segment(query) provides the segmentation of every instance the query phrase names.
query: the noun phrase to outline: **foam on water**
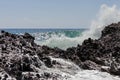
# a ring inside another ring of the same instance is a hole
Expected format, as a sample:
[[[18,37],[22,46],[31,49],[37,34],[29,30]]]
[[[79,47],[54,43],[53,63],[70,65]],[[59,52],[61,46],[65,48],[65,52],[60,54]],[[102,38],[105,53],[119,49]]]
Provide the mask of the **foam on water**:
[[[57,77],[56,80],[120,80],[120,78],[116,76],[113,76],[108,73],[104,72],[100,72],[96,70],[84,70],[80,69],[77,65],[76,66],[73,62],[59,58],[56,58],[50,57],[53,62],[54,59],[57,63],[58,64],[53,64],[55,65],[51,68],[49,68],[45,67],[45,65],[41,65],[44,66],[44,69],[42,68],[36,68],[35,66],[31,66],[34,67],[35,71],[36,69],[38,73],[43,74],[45,72],[49,73]],[[48,78],[50,79],[46,79],[48,80],[52,80],[52,78]],[[25,74],[27,73],[22,73]],[[35,74],[34,72],[33,74]]]
[[[52,61],[53,60],[57,60],[56,61],[61,64],[60,65],[61,67],[56,66],[58,67],[55,66],[55,71],[56,73],[57,71],[56,70],[60,70],[60,74],[61,72],[63,73],[59,75],[65,74],[63,75],[68,77],[67,78],[63,78],[63,80],[97,80],[95,79],[100,80],[120,80],[120,78],[116,76],[113,76],[108,73],[104,72],[100,72],[96,70],[83,70],[78,67],[78,66],[71,62],[63,59],[58,58],[54,58],[50,57]]]
[[[108,73],[104,72],[100,72],[96,70],[84,70],[80,71],[71,78],[67,80],[120,80],[120,78],[116,76],[113,76]]]
[[[83,70],[78,67],[78,66],[73,63],[69,61],[57,58],[53,58],[51,57],[52,60],[56,60],[59,64],[60,62],[61,67],[58,67],[54,68],[57,70],[59,70],[63,73],[61,74],[64,74],[65,77],[65,75],[69,77],[62,79],[65,80],[97,80],[95,79],[100,80],[120,80],[120,78],[116,76],[116,77],[111,75],[108,73],[104,72],[100,72],[96,70]],[[61,68],[63,69],[61,70],[60,68]],[[56,70],[55,72],[57,72]]]

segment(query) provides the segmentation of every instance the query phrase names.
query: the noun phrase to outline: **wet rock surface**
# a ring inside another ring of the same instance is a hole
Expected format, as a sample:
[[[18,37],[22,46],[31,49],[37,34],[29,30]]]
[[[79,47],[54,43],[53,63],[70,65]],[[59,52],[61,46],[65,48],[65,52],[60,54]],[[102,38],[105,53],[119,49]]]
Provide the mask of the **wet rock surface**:
[[[48,73],[46,72],[42,72],[43,69],[50,68],[54,68],[56,64],[57,65],[61,65],[55,60],[51,60],[51,56],[55,58],[60,58],[65,59],[71,61],[75,63],[81,68],[91,70],[97,70],[107,72],[111,74],[120,76],[120,23],[115,23],[107,26],[106,26],[102,33],[101,37],[97,40],[94,40],[90,38],[86,39],[82,44],[83,45],[78,45],[77,47],[73,47],[69,48],[66,50],[62,50],[58,48],[49,48],[51,47],[37,45],[34,41],[35,38],[30,35],[29,33],[25,33],[24,35],[19,35],[13,34],[3,31],[1,31],[0,36],[0,75],[1,73],[0,78],[1,80],[5,80],[8,78],[11,80],[42,80],[50,78],[51,79],[57,80],[57,77],[61,76],[57,74]],[[41,69],[41,71],[37,70],[40,69]]]

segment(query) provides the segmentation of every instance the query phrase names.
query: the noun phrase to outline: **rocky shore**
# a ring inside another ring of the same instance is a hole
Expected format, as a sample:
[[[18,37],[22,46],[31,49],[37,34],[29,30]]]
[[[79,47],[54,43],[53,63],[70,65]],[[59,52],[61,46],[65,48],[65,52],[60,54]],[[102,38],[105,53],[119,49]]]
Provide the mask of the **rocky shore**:
[[[19,35],[13,34],[3,31],[1,31],[0,36],[0,80],[8,80],[6,79],[13,80],[42,80],[50,78],[50,79],[55,80],[61,75],[57,74],[54,74],[41,71],[49,68],[53,68],[57,65],[58,67],[59,63],[55,60],[52,60],[51,57],[55,58],[59,58],[74,62],[76,64],[81,68],[83,69],[92,70],[97,70],[110,73],[111,74],[120,76],[120,22],[118,23],[114,23],[107,26],[105,28],[102,32],[102,34],[100,38],[96,40],[94,40],[90,38],[86,39],[82,44],[83,45],[78,45],[77,47],[73,47],[69,48],[66,50],[62,50],[58,48],[51,48],[46,46],[42,46],[38,45],[34,42],[35,38],[28,33],[26,33],[23,35]],[[40,68],[41,70],[40,72],[39,70]]]

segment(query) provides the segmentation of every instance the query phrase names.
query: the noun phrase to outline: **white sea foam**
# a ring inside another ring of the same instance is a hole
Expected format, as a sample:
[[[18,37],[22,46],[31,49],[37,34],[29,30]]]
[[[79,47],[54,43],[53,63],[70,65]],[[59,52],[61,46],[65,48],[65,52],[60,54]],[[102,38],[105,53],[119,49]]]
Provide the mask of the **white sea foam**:
[[[59,80],[120,80],[120,78],[119,77],[110,75],[109,73],[97,71],[98,70],[83,70],[78,67],[78,66],[71,62],[63,59],[57,58],[53,58],[51,57],[50,56],[51,60],[56,60],[59,64],[60,62],[60,66],[62,67],[55,67],[53,72],[57,72],[55,73],[59,74],[63,76],[62,79]],[[64,79],[64,76],[67,76],[67,78],[65,77]]]
[[[120,80],[120,78],[116,76],[113,76],[108,73],[104,72],[100,72],[96,70],[84,70],[80,71],[76,74],[74,74],[76,75],[71,78],[67,80]]]
[[[59,36],[57,35],[53,35],[52,37],[44,41],[38,41],[36,40],[35,42],[41,45],[46,45],[50,47],[58,47],[62,49],[65,49],[69,47],[76,46],[79,42],[80,44],[80,38],[78,37],[73,38],[67,37],[64,35]]]
[[[55,58],[51,57],[50,56],[51,60],[55,60],[57,63],[58,64],[54,64],[53,67],[54,68],[50,68],[44,67],[44,69],[42,68],[38,68],[34,66],[33,65],[34,69],[36,69],[39,74],[43,74],[45,72],[49,73],[55,76],[57,76],[57,79],[54,80],[120,80],[120,78],[117,76],[113,76],[108,73],[104,72],[102,72],[95,70],[83,70],[81,69],[76,65],[74,63],[67,60],[66,60],[59,58]],[[52,76],[51,78],[47,79],[48,80],[52,80]],[[25,74],[27,73],[22,73]],[[33,74],[35,74],[34,72]]]

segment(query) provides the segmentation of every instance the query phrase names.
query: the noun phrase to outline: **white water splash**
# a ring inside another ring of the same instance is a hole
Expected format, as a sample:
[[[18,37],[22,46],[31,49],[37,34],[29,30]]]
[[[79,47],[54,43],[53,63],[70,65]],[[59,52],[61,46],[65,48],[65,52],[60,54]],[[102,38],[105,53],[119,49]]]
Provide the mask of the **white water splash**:
[[[34,41],[38,44],[42,45],[46,45],[50,47],[54,47],[52,48],[57,47],[63,49],[67,49],[69,47],[75,46],[80,43],[80,37],[77,37],[73,38],[67,37],[64,35],[59,36],[57,35],[53,35],[52,37],[47,40],[43,41],[36,41],[38,40]]]
[[[91,22],[91,25],[89,30],[83,32],[82,35],[77,37],[73,38],[68,37],[62,34],[61,35],[61,36],[53,34],[55,35],[51,36],[52,37],[44,41],[37,41],[36,39],[36,43],[40,44],[41,45],[46,45],[52,47],[58,47],[62,49],[65,49],[69,47],[76,46],[79,44],[83,44],[82,43],[85,39],[89,38],[89,37],[93,39],[97,39],[101,36],[101,32],[104,28],[106,26],[111,24],[112,23],[116,23],[120,21],[120,10],[116,7],[118,6],[114,5],[111,7],[108,6],[104,4],[100,7],[100,9],[97,15],[96,19]],[[38,36],[38,34],[35,35]]]
[[[114,5],[111,7],[108,6],[104,4],[100,7],[99,13],[98,11],[97,18],[96,19],[92,21],[90,28],[90,30],[83,32],[83,36],[80,38],[83,38],[83,40],[89,37],[94,38],[92,39],[96,39],[100,37],[101,36],[101,32],[105,27],[105,26],[109,25],[113,23],[116,23],[120,21],[120,10],[116,7],[118,6]]]

